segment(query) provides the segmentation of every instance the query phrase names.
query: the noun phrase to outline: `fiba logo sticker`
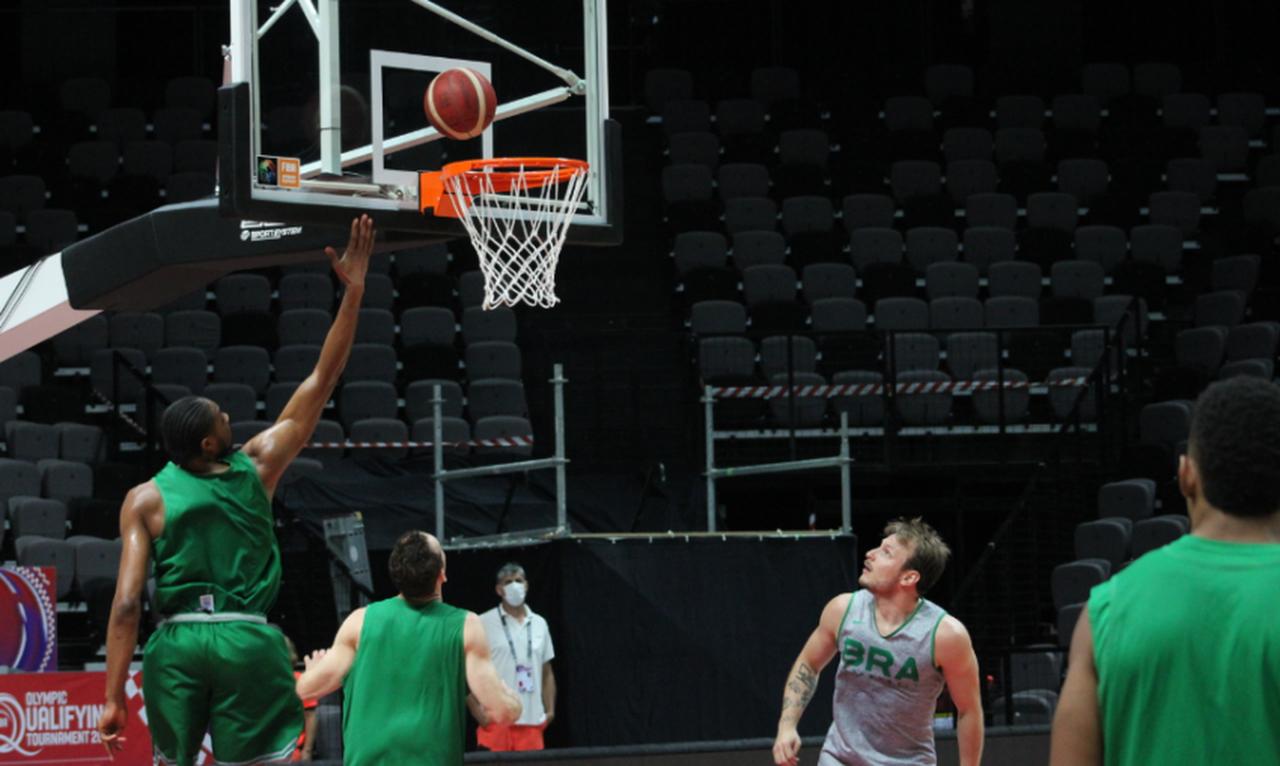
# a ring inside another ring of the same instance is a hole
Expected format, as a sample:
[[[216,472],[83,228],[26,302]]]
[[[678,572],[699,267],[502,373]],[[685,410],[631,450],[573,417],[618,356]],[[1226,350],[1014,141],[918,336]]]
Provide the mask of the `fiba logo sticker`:
[[[12,695],[5,693],[0,693],[0,754],[16,753],[23,756],[35,756],[42,750],[27,750],[22,748],[21,744],[26,728],[25,713],[18,701]]]
[[[53,582],[54,574],[52,568],[17,567],[0,569],[0,664],[22,672],[41,672],[56,670],[56,609]]]
[[[292,226],[279,222],[263,222],[243,220],[240,223],[240,238],[242,242],[274,241],[302,234],[303,226]]]

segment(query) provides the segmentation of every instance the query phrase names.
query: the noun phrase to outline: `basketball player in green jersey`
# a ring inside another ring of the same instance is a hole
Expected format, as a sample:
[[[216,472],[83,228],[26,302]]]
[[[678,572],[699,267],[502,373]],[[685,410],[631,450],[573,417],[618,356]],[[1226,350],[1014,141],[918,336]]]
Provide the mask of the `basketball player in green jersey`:
[[[346,290],[315,368],[290,399],[276,423],[234,452],[228,418],[212,400],[186,396],[167,407],[160,424],[170,461],[153,479],[131,489],[121,509],[122,560],[108,628],[106,702],[97,727],[109,753],[118,748],[127,722],[126,687],[129,663],[136,647],[142,592],[152,560],[156,587],[152,605],[161,623],[144,650],[143,693],[156,762],[167,764],[194,764],[206,731],[211,735],[213,754],[220,763],[260,763],[285,759],[291,754],[302,725],[302,707],[293,692],[293,678],[284,640],[265,620],[279,590],[281,569],[270,499],[283,473],[309,440],[343,370],[352,347],[374,236],[372,221],[365,215],[353,221],[346,251],[340,259],[331,247],[325,250]]]
[[[517,720],[523,710],[519,698],[501,681],[491,661],[489,644],[479,616],[442,602],[446,557],[438,541],[426,532],[410,531],[398,538],[389,560],[390,576],[400,595],[353,611],[339,629],[332,648],[315,652],[306,659],[306,670],[295,686],[300,699],[317,698],[345,686],[343,721],[345,766],[378,766],[413,763],[422,766],[460,766],[463,762],[467,690],[483,706],[486,716],[502,726]]]
[[[819,766],[931,766],[937,763],[933,726],[937,699],[945,684],[958,711],[956,726],[961,766],[979,766],[983,747],[984,729],[977,661],[965,626],[934,603],[921,597],[940,577],[951,552],[934,529],[919,519],[891,521],[878,548],[868,551],[858,582],[862,589],[833,598],[824,609],[819,624],[805,644],[788,677],[773,752],[777,766],[797,766],[801,741],[796,727],[817,686],[819,675],[833,657],[837,660],[832,722],[817,762]]]
[[[1151,764],[1280,766],[1280,543],[1280,387],[1263,379],[1237,377],[1210,385],[1195,403],[1187,454],[1180,459],[1177,477],[1191,521],[1191,533],[1130,563],[1124,570],[1094,588],[1072,634],[1068,672],[1053,725],[1051,751],[1052,765],[1147,766]]]

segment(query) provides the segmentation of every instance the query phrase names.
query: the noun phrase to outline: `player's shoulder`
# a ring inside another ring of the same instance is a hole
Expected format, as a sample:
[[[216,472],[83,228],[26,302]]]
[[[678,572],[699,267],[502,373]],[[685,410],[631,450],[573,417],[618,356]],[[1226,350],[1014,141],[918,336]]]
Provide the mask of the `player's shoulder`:
[[[857,591],[839,594],[828,601],[822,612],[821,624],[833,630],[838,630],[850,608]]]
[[[368,611],[368,607],[359,607],[351,612],[344,620],[342,626],[340,626],[340,631],[354,631],[357,635],[362,628]]]
[[[462,617],[462,634],[464,649],[471,652],[482,645],[488,648],[491,632],[482,616],[470,610],[460,609],[459,613]]]
[[[122,514],[137,514],[141,516],[147,516],[156,512],[163,510],[163,497],[158,486],[155,481],[152,479],[133,486],[126,494],[122,506]]]
[[[870,597],[869,592],[862,588],[857,588],[851,591],[842,593],[832,598],[828,605],[831,608],[837,609],[843,614],[850,609],[855,607],[864,602]]]
[[[936,624],[934,636],[935,644],[938,648],[953,647],[961,649],[973,646],[969,631],[960,620],[951,614],[943,613]]]
[[[497,618],[493,609],[478,613],[470,610],[460,609],[466,625],[482,629],[488,631],[491,623],[497,625]]]
[[[161,498],[161,494],[158,486],[154,479],[149,479],[132,487],[126,494],[126,501],[131,502],[136,505],[152,502],[159,502]]]

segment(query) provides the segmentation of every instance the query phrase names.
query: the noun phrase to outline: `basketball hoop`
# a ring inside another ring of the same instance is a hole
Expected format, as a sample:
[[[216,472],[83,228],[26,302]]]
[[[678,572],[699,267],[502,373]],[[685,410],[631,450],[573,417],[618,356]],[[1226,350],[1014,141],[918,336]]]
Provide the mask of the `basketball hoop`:
[[[562,158],[524,157],[459,161],[445,165],[440,171],[420,173],[420,208],[433,208],[436,216],[460,218],[479,257],[485,288],[484,309],[523,304],[548,308],[559,303],[554,289],[556,265],[573,215],[585,192],[588,162]]]

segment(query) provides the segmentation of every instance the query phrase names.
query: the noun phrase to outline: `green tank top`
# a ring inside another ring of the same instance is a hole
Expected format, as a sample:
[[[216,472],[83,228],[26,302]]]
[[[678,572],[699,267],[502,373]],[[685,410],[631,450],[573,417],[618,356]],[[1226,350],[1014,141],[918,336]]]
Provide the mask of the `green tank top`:
[[[195,475],[169,462],[154,478],[165,505],[165,524],[162,534],[152,542],[156,584],[156,609],[164,615],[198,612],[238,612],[265,615],[273,605],[279,591],[281,568],[270,501],[252,460],[239,451],[228,457],[228,469],[221,474]]]
[[[1158,764],[1280,766],[1280,609],[1275,608],[1280,591],[1280,545],[1228,543],[1188,535],[1133,562],[1123,571],[1094,589],[1087,604],[1093,634],[1105,766],[1148,766]]]
[[[345,701],[343,714],[344,766],[385,766],[389,764],[417,764],[421,766],[454,766],[463,762],[466,689],[463,638],[466,611],[435,600],[417,607],[398,597],[372,603],[367,606],[353,664],[344,682]]]

